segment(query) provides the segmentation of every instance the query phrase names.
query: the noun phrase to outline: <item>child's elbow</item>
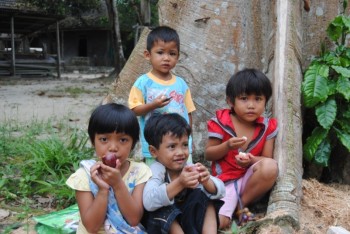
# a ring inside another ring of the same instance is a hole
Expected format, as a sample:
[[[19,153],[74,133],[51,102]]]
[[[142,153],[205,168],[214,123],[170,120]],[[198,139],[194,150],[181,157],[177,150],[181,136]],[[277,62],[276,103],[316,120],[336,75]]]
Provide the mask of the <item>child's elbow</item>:
[[[101,227],[102,226],[98,227],[92,227],[91,225],[91,227],[88,225],[84,225],[86,230],[87,230],[88,233],[98,233]]]
[[[209,153],[205,152],[204,153],[204,158],[208,161],[212,161],[213,160]]]
[[[137,217],[134,217],[129,220],[128,221],[129,225],[133,227],[138,225],[140,222],[141,218]]]

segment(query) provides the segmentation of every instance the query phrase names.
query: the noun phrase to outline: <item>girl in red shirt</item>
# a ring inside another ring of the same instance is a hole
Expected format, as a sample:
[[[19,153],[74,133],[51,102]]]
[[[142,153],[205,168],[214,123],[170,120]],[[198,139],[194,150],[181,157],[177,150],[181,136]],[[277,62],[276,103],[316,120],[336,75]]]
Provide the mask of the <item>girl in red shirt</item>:
[[[230,226],[231,220],[233,213],[237,207],[240,223],[245,222],[249,220],[248,210],[244,207],[260,198],[273,187],[278,175],[278,167],[277,163],[273,158],[274,141],[278,131],[277,120],[273,118],[270,119],[262,116],[265,110],[266,105],[272,94],[272,89],[270,80],[261,72],[255,69],[244,69],[231,77],[226,87],[226,100],[230,108],[217,111],[215,116],[208,123],[208,140],[206,145],[205,154],[206,159],[212,162],[211,167],[213,175],[218,177],[225,183],[226,191],[226,196],[222,199],[225,203],[221,208],[219,212],[220,228],[226,228]]]

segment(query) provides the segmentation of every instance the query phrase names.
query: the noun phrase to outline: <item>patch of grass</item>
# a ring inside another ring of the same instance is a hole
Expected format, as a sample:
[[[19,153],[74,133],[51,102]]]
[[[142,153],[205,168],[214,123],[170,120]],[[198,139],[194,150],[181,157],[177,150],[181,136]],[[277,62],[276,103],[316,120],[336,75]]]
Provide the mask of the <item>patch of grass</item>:
[[[82,94],[84,94],[99,93],[94,91],[80,87],[64,87],[66,88],[59,87],[55,87],[58,89],[47,91],[49,92],[43,92],[49,97],[62,97],[69,96],[75,98]]]
[[[80,95],[81,94],[89,94],[93,93],[93,91],[84,89],[85,88],[79,87],[66,87],[64,90],[65,93],[69,93],[69,95],[73,96],[71,97],[76,97]]]
[[[93,154],[93,149],[89,146],[87,133],[77,129],[66,128],[62,126],[59,128],[54,128],[53,123],[49,121],[45,122],[34,121],[27,124],[23,124],[16,122],[4,123],[0,123],[0,164],[0,197],[7,204],[23,205],[22,215],[28,213],[28,208],[35,203],[27,201],[29,200],[33,201],[35,196],[48,197],[52,200],[51,205],[55,208],[61,208],[75,203],[74,191],[66,186],[65,182],[69,176],[78,168],[78,163],[83,159],[92,158]]]

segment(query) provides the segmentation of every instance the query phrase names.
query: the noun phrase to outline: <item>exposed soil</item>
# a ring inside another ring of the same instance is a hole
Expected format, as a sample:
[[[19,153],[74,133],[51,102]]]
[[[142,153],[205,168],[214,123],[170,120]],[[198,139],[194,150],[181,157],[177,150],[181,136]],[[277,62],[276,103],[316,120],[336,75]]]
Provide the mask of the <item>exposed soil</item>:
[[[71,79],[33,78],[0,78],[0,120],[2,123],[13,120],[21,122],[29,122],[34,119],[39,120],[44,120],[49,119],[65,121],[70,124],[79,125],[86,128],[86,124],[93,108],[100,103],[103,97],[107,95],[110,86],[113,81],[109,79],[87,79],[83,77]],[[303,180],[303,197],[301,202],[300,219],[301,228],[297,233],[307,233],[324,234],[330,226],[341,226],[350,231],[350,186],[336,184],[326,185],[314,180]],[[9,216],[13,214],[11,210],[0,207],[0,224],[6,223]],[[36,233],[33,231],[28,231],[21,226],[12,233]]]
[[[10,121],[29,122],[33,120],[45,120],[49,119],[58,120],[65,119],[70,122],[85,123],[89,116],[92,109],[99,104],[108,91],[109,86],[112,81],[106,78],[92,79],[88,79],[83,77],[73,79],[35,78],[0,78],[0,106],[1,110],[0,117],[0,121]]]

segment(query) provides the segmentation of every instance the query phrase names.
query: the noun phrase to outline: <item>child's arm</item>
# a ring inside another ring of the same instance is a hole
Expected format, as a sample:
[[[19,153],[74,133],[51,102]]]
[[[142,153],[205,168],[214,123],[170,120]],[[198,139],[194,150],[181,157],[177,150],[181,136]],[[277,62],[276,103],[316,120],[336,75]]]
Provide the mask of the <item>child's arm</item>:
[[[195,187],[198,185],[198,180],[199,176],[198,172],[193,171],[187,172],[191,168],[187,168],[185,173],[183,168],[183,173],[178,177],[173,179],[171,183],[167,184],[165,181],[166,172],[166,168],[161,164],[157,162],[151,164],[152,176],[147,182],[145,188],[143,192],[143,202],[144,206],[147,211],[154,211],[162,207],[172,205],[174,202],[173,198],[187,186],[185,185]],[[187,177],[188,181],[184,183],[184,178],[182,177]],[[191,174],[192,176],[190,180]]]
[[[192,122],[193,124],[192,117],[192,113],[188,113],[189,120],[189,124],[192,130]]]
[[[99,231],[105,220],[107,210],[108,198],[108,190],[99,190],[95,199],[91,192],[81,191],[76,191],[76,198],[78,205],[82,222],[84,226],[89,233],[96,233]]]
[[[263,152],[262,150],[261,156],[270,158],[274,158],[273,157],[274,146],[275,138],[273,138],[268,140],[267,140],[264,145]]]
[[[115,197],[117,201],[119,209],[121,213],[125,219],[129,224],[129,225],[134,226],[138,225],[142,217],[143,213],[142,194],[145,183],[139,184],[133,190],[132,194],[129,193],[128,189],[123,180],[119,169],[120,165],[119,160],[117,160],[117,164],[116,168],[112,168],[108,166],[101,164],[103,172],[103,178],[112,188],[114,192]]]
[[[209,170],[205,166],[200,163],[196,163],[194,166],[198,172],[200,177],[199,176],[199,181],[202,185],[204,189],[204,193],[211,199],[220,199],[225,196],[225,186],[222,180],[219,179],[210,175]]]
[[[174,199],[176,195],[180,193],[183,189],[188,188],[195,188],[198,186],[199,182],[199,174],[195,167],[191,165],[186,165],[183,169],[179,176],[171,181],[167,186],[167,193],[170,200]]]
[[[238,165],[242,167],[248,167],[264,158],[273,158],[274,143],[275,139],[276,138],[271,138],[273,139],[268,140],[265,142],[263,150],[260,156],[258,157],[255,156],[250,153],[245,154],[244,152],[243,155],[242,157],[241,153],[235,156],[236,160]]]
[[[155,109],[160,108],[169,104],[171,100],[172,99],[168,99],[166,96],[162,95],[157,96],[152,102],[143,104],[137,106],[132,109],[137,116],[142,116],[147,114]]]
[[[247,139],[243,137],[242,138],[234,137],[233,137],[226,141],[222,141],[222,140],[218,138],[210,137],[207,142],[205,152],[205,156],[206,160],[213,161],[214,161],[218,160],[222,158],[227,154],[229,150],[236,149],[244,145]]]
[[[100,188],[95,198],[90,191],[76,191],[76,199],[79,207],[81,219],[84,225],[88,232],[95,233],[100,229],[103,224],[105,220],[107,209],[109,189],[109,185],[105,182],[102,179],[98,172],[99,165],[98,163],[91,167],[91,177],[94,182]]]
[[[145,184],[145,183],[140,184],[136,185],[132,193],[133,194],[130,194],[124,182],[123,182],[113,187],[113,188],[118,204],[119,208],[125,219],[131,226],[135,226],[139,224],[143,215],[143,210],[142,195]]]
[[[191,127],[193,133],[192,122],[193,124],[192,117],[192,113],[188,113],[189,123],[190,127]],[[193,134],[191,134],[192,136],[192,153],[195,152],[195,146],[193,138]]]
[[[194,166],[197,170],[199,173],[199,181],[203,186],[206,191],[211,194],[215,194],[217,193],[217,189],[214,183],[210,178],[210,174],[208,169],[203,165],[200,163],[196,163]]]

